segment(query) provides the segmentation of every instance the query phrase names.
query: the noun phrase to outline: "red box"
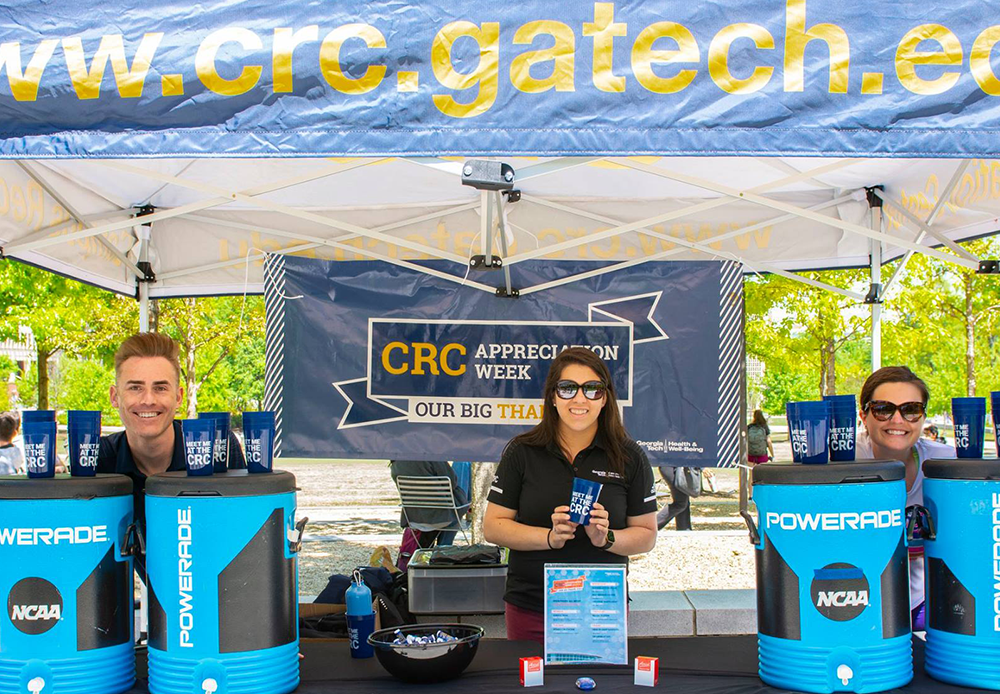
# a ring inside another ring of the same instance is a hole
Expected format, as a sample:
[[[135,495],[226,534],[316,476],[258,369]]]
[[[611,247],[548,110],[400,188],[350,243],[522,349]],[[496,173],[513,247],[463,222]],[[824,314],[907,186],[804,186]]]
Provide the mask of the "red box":
[[[544,679],[544,674],[543,661],[542,657],[524,657],[520,658],[520,684],[525,687],[542,686]]]
[[[658,680],[658,658],[654,657],[637,656],[635,659],[635,665],[634,684],[638,686],[645,686],[652,687],[656,685]]]

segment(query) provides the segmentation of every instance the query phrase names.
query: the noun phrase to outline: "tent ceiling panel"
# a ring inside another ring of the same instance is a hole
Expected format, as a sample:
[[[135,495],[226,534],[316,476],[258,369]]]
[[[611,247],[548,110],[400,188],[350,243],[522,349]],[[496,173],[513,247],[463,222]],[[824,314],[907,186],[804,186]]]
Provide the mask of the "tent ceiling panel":
[[[373,258],[402,263],[444,257],[452,275],[462,278],[469,255],[478,251],[482,221],[479,191],[460,183],[461,160],[368,159],[172,159],[113,161],[55,160],[25,163],[94,227],[105,228],[106,245],[87,235],[17,162],[0,162],[0,242],[13,256],[72,275],[74,267],[89,281],[132,295],[136,287],[124,264],[107,246],[128,254],[135,242],[133,223],[122,217],[132,205],[148,202],[157,207],[151,238],[156,276],[152,296],[253,291],[262,285],[261,264],[253,256],[263,251],[295,252],[333,260]],[[523,256],[618,261],[740,258],[751,268],[763,265],[787,270],[866,265],[870,243],[865,236],[833,225],[868,225],[869,215],[864,186],[885,186],[886,234],[908,245],[921,229],[911,218],[925,220],[964,160],[876,160],[641,157],[618,159],[504,158],[526,177],[514,183],[523,194],[521,202],[504,204],[512,261]],[[955,241],[994,232],[1000,227],[1000,162],[971,160],[930,227]],[[897,258],[904,250],[890,242],[884,257]],[[42,239],[51,245],[18,250],[18,245]],[[500,281],[473,274],[470,281]]]

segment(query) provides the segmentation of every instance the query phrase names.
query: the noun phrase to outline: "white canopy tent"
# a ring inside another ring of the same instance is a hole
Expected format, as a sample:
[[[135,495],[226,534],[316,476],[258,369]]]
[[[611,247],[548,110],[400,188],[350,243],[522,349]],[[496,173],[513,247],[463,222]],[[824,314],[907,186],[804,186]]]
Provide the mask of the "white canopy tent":
[[[0,246],[4,255],[137,298],[262,293],[265,252],[300,254],[333,260],[375,259],[410,267],[492,293],[510,281],[499,273],[469,269],[470,257],[487,254],[487,242],[506,269],[532,257],[588,259],[596,265],[588,276],[644,262],[715,258],[740,260],[748,272],[775,272],[863,301],[866,295],[790,274],[798,270],[869,266],[876,289],[868,298],[873,310],[873,361],[878,362],[878,307],[912,253],[919,252],[975,270],[981,262],[955,243],[1000,231],[1000,160],[656,157],[621,157],[501,158],[515,170],[513,197],[462,185],[462,158],[26,160],[0,161]],[[881,282],[881,264],[904,256],[896,274]],[[529,294],[552,284],[512,288]]]

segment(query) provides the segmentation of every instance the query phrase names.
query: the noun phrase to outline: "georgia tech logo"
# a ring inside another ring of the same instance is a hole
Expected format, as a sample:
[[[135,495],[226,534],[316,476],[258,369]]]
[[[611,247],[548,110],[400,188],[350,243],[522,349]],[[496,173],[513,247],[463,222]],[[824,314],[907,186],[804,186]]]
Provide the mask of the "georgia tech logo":
[[[49,631],[61,620],[63,603],[60,593],[52,583],[39,577],[29,577],[20,580],[11,588],[7,602],[8,615],[13,626],[24,634],[37,635]]]

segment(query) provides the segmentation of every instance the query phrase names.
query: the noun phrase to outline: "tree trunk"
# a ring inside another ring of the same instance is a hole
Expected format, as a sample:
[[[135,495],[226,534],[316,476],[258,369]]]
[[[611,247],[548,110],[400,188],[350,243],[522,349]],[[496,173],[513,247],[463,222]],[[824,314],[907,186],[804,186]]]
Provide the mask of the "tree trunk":
[[[479,543],[484,542],[482,522],[486,506],[486,501],[498,464],[487,462],[473,462],[471,483],[472,501],[471,510],[472,519],[471,526],[473,543]]]
[[[965,294],[965,309],[964,313],[966,346],[966,361],[967,379],[966,388],[968,397],[974,397],[976,392],[975,349],[975,322],[976,318],[973,312],[973,277],[969,274],[964,274],[963,279]]]
[[[835,355],[836,348],[832,339],[826,339],[820,346],[820,373],[819,390],[821,396],[836,394]]]
[[[187,394],[187,418],[197,418],[197,406],[199,385],[196,376],[196,348],[193,344],[189,344],[185,354],[185,386]]]
[[[157,299],[149,299],[149,332],[159,333],[159,304]]]
[[[45,410],[49,408],[49,399],[48,395],[49,385],[49,378],[47,361],[51,355],[51,351],[38,347],[36,356],[37,380],[37,409],[41,410]]]
[[[836,347],[832,338],[827,341],[826,382],[826,390],[823,395],[834,395],[837,393],[836,382]]]

